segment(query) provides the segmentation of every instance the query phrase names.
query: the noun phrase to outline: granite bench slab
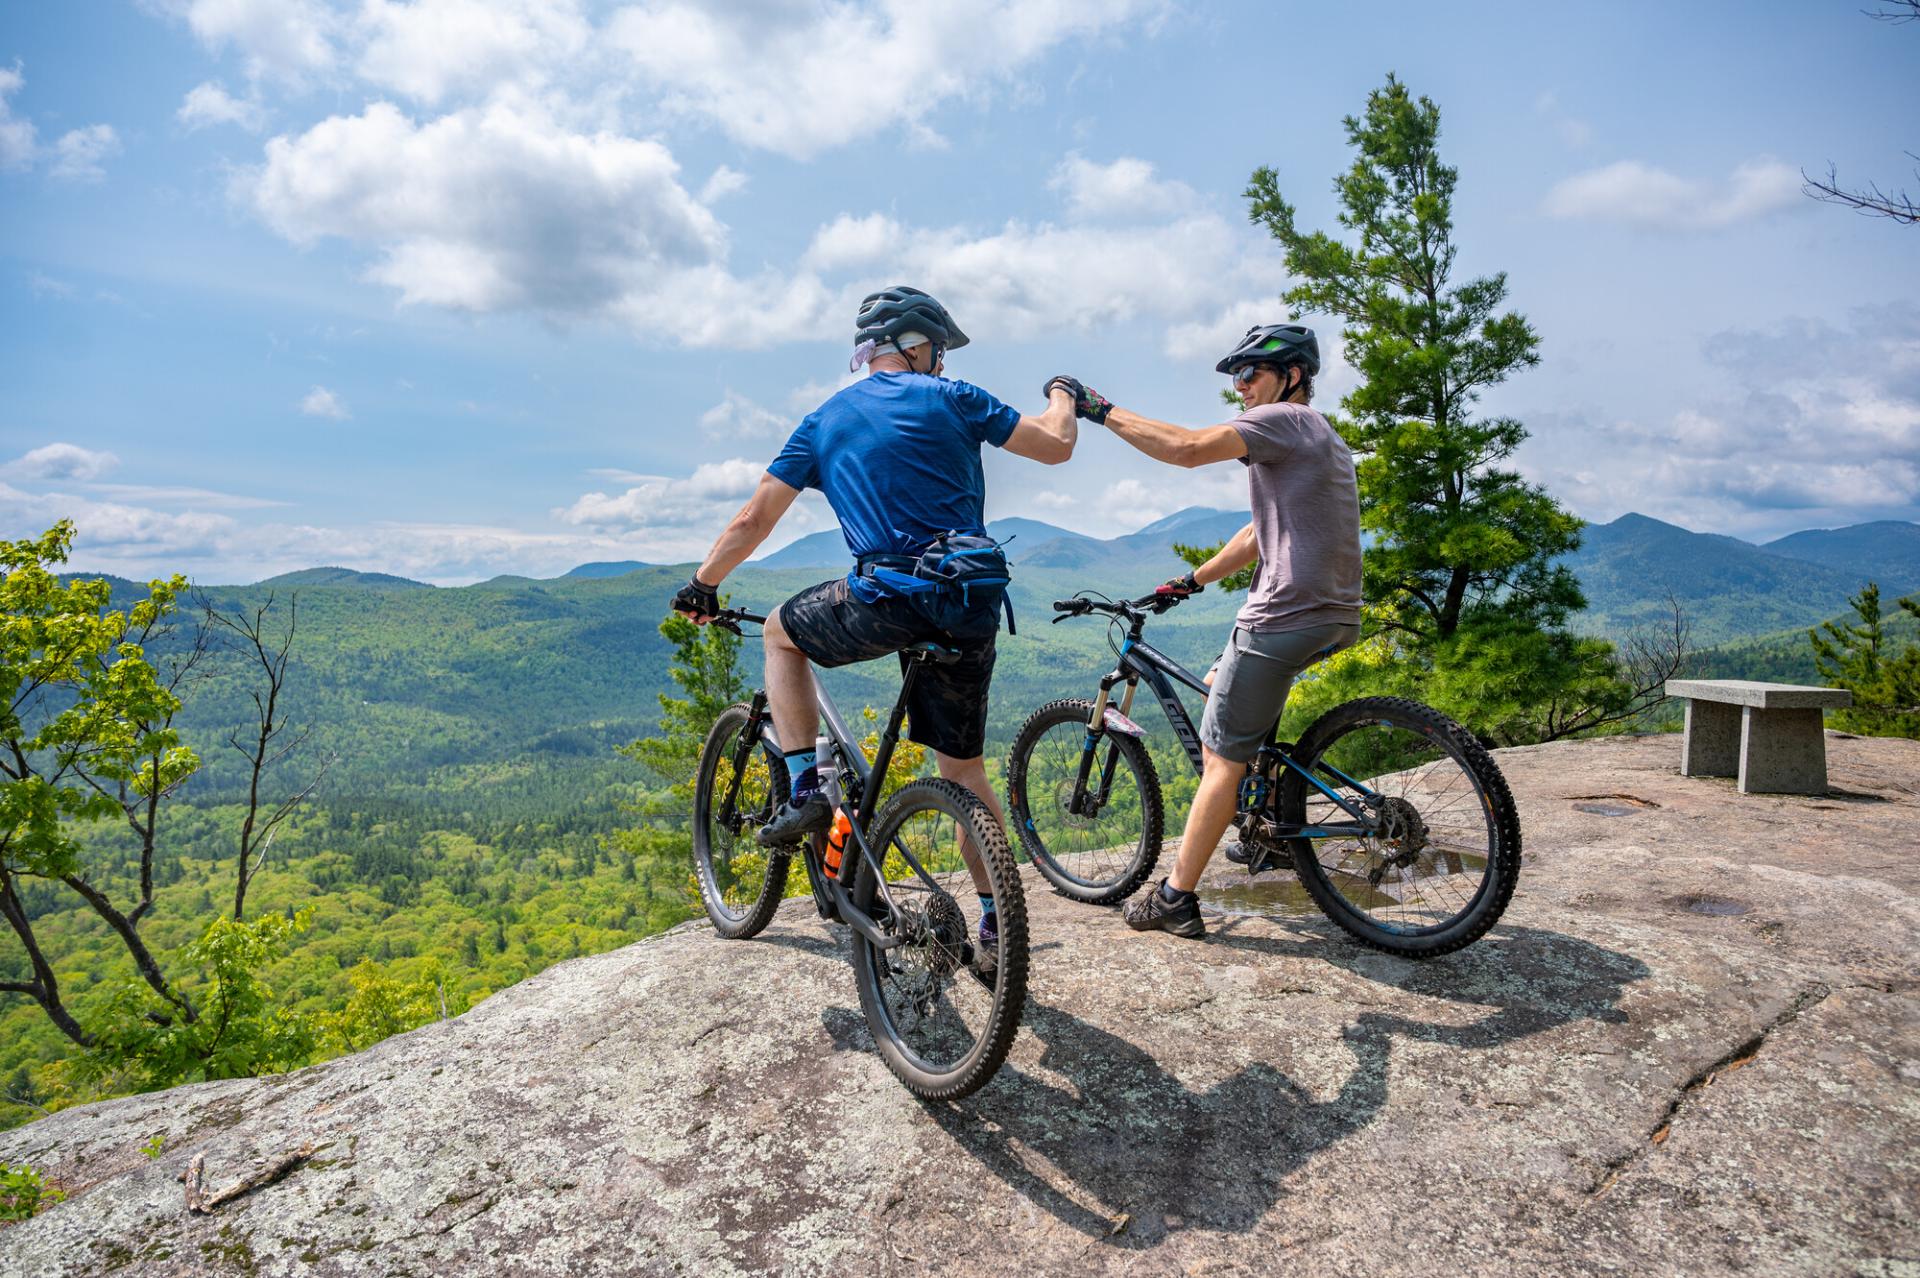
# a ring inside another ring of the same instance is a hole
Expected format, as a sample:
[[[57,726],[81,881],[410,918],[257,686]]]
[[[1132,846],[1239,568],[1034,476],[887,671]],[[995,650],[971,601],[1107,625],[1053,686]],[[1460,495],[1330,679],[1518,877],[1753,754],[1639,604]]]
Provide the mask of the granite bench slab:
[[[1681,773],[1688,776],[1736,776],[1738,791],[1748,793],[1822,794],[1827,788],[1823,711],[1850,706],[1852,694],[1844,689],[1778,684],[1741,680],[1668,680],[1665,694],[1687,700]]]

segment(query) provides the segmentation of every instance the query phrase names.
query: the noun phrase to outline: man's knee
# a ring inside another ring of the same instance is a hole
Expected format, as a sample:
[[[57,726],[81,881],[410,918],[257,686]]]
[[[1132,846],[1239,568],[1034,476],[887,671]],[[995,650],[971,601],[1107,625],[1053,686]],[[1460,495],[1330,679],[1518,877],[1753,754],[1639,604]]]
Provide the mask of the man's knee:
[[[933,750],[937,769],[943,778],[954,780],[977,775],[984,775],[984,757],[978,755],[967,758],[959,758]]]

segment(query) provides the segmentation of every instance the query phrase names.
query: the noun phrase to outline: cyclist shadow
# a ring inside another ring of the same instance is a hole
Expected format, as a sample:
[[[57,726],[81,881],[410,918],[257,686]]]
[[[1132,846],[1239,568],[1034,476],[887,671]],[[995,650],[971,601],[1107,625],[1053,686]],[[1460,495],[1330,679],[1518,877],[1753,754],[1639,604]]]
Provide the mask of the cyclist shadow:
[[[1214,943],[1273,956],[1314,957],[1406,993],[1490,1007],[1492,1014],[1466,1024],[1430,1023],[1390,1012],[1366,1011],[1342,1030],[1343,1048],[1352,1058],[1336,1093],[1326,1100],[1277,1068],[1257,1061],[1203,1090],[1190,1088],[1145,1050],[1059,1007],[1028,1003],[1025,1027],[1044,1044],[1037,1073],[1008,1065],[986,1089],[960,1104],[929,1106],[929,1113],[953,1139],[1017,1192],[1077,1231],[1113,1247],[1144,1250],[1184,1227],[1242,1233],[1259,1222],[1281,1197],[1287,1175],[1377,1120],[1388,1104],[1387,1066],[1395,1037],[1481,1051],[1578,1020],[1624,1021],[1618,1003],[1626,985],[1649,974],[1644,963],[1567,935],[1526,928],[1503,928],[1498,941],[1421,965],[1323,941],[1217,934]]]

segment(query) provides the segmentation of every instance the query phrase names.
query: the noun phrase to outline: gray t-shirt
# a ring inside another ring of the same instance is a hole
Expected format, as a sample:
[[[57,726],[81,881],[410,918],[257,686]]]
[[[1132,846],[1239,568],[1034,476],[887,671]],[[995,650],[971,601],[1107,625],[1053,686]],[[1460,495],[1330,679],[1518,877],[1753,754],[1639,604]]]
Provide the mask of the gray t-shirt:
[[[1232,423],[1247,446],[1251,504],[1259,555],[1258,569],[1237,624],[1255,632],[1291,630],[1333,622],[1359,622],[1361,605],[1361,552],[1357,486],[1351,451],[1322,414],[1303,404],[1282,403],[1252,407]]]

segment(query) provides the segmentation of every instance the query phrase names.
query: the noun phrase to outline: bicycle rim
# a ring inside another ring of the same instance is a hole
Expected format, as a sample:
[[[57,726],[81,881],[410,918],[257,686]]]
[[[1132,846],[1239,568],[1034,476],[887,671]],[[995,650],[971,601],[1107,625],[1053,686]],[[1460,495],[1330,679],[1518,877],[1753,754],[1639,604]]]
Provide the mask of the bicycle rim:
[[[771,854],[757,843],[756,833],[785,798],[788,782],[782,761],[764,742],[756,744],[748,758],[730,814],[720,810],[734,782],[734,761],[749,715],[746,707],[735,704],[720,715],[707,739],[697,780],[693,817],[693,847],[697,883],[704,906],[717,929],[729,937],[747,937],[764,927],[783,892],[790,858]]]
[[[871,833],[877,847],[886,846],[885,874],[891,907],[884,905],[870,869],[863,865],[854,900],[870,913],[886,916],[886,930],[909,940],[884,951],[854,935],[854,958],[864,1012],[888,1066],[915,1093],[931,1099],[954,1099],[982,1086],[1003,1061],[1017,1030],[1025,995],[1027,946],[1024,902],[1005,837],[983,803],[963,788],[944,781],[919,781],[902,788],[880,812]],[[996,906],[997,940],[983,945],[980,929],[983,909],[963,852],[963,839],[976,845]],[[910,851],[933,882],[931,886],[909,868],[901,850]]]
[[[1096,740],[1085,787],[1075,796],[1086,745],[1086,725],[1092,709],[1089,702],[1074,699],[1043,707],[1024,725],[1015,746],[1009,781],[1010,807],[1026,851],[1057,890],[1078,900],[1103,904],[1124,900],[1151,873],[1160,850],[1163,819],[1158,779],[1146,750],[1131,739],[1108,733]],[[1112,779],[1101,802],[1102,779],[1111,761]]]
[[[1457,948],[1489,927],[1513,888],[1499,809],[1506,796],[1485,772],[1493,767],[1470,736],[1433,710],[1421,715],[1368,709],[1308,730],[1299,761],[1351,802],[1358,792],[1320,765],[1327,765],[1378,794],[1390,819],[1380,834],[1312,840],[1303,860],[1295,843],[1303,878],[1329,916],[1365,941],[1405,952]],[[1298,814],[1284,817],[1310,826],[1351,821],[1351,817],[1314,786],[1293,779],[1287,790],[1304,804]]]

